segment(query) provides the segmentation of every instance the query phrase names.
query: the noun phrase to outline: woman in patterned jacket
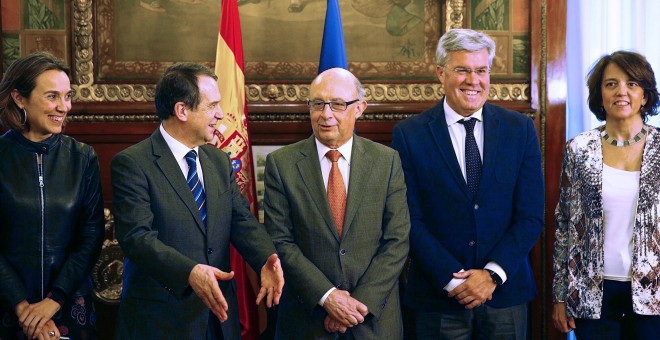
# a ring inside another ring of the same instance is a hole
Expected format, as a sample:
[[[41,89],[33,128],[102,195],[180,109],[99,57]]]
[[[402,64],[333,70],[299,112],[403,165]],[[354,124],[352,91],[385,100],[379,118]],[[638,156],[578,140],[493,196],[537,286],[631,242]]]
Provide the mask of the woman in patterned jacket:
[[[556,235],[554,256],[553,319],[555,327],[564,333],[574,329],[578,339],[641,339],[657,337],[660,332],[660,216],[658,212],[660,205],[660,130],[645,124],[648,117],[658,113],[659,98],[654,73],[650,65],[643,56],[633,52],[619,51],[602,57],[589,73],[587,83],[589,90],[588,104],[590,109],[604,125],[580,134],[568,142],[565,150],[560,189],[560,197],[556,212]]]

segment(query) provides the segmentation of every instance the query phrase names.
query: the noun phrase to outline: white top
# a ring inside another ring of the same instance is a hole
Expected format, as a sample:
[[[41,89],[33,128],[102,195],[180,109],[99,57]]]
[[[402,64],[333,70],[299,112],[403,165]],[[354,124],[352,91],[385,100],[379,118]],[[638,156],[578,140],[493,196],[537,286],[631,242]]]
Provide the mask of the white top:
[[[159,128],[161,133],[169,148],[172,152],[183,174],[184,177],[187,181],[187,177],[189,169],[185,156],[189,151],[194,150],[198,155],[196,159],[198,177],[203,187],[204,185],[203,174],[199,156],[198,146],[191,149],[171,136],[164,128],[162,123]]]
[[[603,164],[602,190],[604,230],[604,279],[620,281],[631,281],[631,266],[633,241],[633,228],[638,199],[640,175],[640,171],[626,171],[614,168]]]

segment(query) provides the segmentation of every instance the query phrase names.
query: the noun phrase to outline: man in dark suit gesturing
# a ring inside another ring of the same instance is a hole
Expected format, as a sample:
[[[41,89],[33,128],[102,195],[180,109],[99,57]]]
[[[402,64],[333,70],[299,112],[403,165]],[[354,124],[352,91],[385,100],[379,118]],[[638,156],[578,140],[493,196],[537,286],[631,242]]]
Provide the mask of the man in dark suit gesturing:
[[[535,296],[535,288],[528,256],[542,229],[544,197],[540,150],[533,121],[524,115],[486,103],[490,88],[490,69],[496,50],[494,41],[485,34],[467,29],[453,29],[444,34],[438,43],[436,72],[445,92],[444,100],[431,109],[398,124],[393,131],[393,147],[400,152],[406,180],[411,219],[411,265],[405,299],[405,303],[415,310],[417,335],[421,339],[455,339],[488,338],[525,339],[527,312],[525,304]]]
[[[364,90],[357,79],[347,70],[335,68],[322,72],[311,84],[309,105],[313,136],[273,152],[267,157],[265,175],[265,223],[281,258],[287,281],[279,308],[276,332],[276,339],[332,339],[342,332],[346,338],[372,339],[402,339],[402,325],[398,289],[398,279],[408,254],[409,216],[406,202],[405,185],[399,157],[395,150],[354,135],[355,122],[367,106],[363,98]]]
[[[214,147],[206,144],[213,136],[216,122],[224,117],[219,104],[221,99],[214,73],[204,66],[185,63],[174,65],[167,69],[157,86],[155,100],[157,113],[162,123],[149,138],[119,153],[112,161],[113,204],[117,236],[125,257],[123,292],[118,318],[117,339],[240,339],[240,328],[233,272],[230,267],[229,248],[230,241],[254,269],[261,268],[261,288],[256,303],[265,297],[267,306],[278,303],[284,282],[280,262],[268,234],[250,212],[248,203],[237,186],[228,155]]]

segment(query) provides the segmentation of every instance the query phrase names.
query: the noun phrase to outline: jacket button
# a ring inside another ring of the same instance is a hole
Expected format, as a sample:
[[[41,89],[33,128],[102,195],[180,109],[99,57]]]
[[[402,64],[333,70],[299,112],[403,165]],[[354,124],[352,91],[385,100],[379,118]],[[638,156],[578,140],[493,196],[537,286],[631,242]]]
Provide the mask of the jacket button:
[[[345,249],[341,249],[340,251],[340,255],[345,255],[346,254],[346,250]]]
[[[473,240],[472,240],[468,242],[469,246],[473,246],[477,243]]]
[[[207,254],[211,255],[212,253],[213,255],[213,249],[212,248],[208,248],[207,250]]]
[[[474,205],[474,210],[478,210],[479,209],[479,205],[477,204]]]

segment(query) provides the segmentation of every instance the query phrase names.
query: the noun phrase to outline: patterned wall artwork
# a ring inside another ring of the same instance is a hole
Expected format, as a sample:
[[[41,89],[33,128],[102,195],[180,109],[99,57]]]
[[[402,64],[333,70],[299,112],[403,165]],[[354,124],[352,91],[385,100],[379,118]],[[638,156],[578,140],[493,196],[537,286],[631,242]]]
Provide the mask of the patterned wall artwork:
[[[3,73],[12,62],[20,57],[36,51],[47,51],[64,60],[70,64],[69,51],[70,47],[67,30],[70,21],[69,12],[70,1],[60,0],[2,0],[2,69]]]
[[[469,5],[470,28],[484,31],[494,38],[497,45],[496,57],[493,64],[492,74],[495,79],[512,79],[528,78],[530,73],[529,18],[529,0],[472,0]]]

